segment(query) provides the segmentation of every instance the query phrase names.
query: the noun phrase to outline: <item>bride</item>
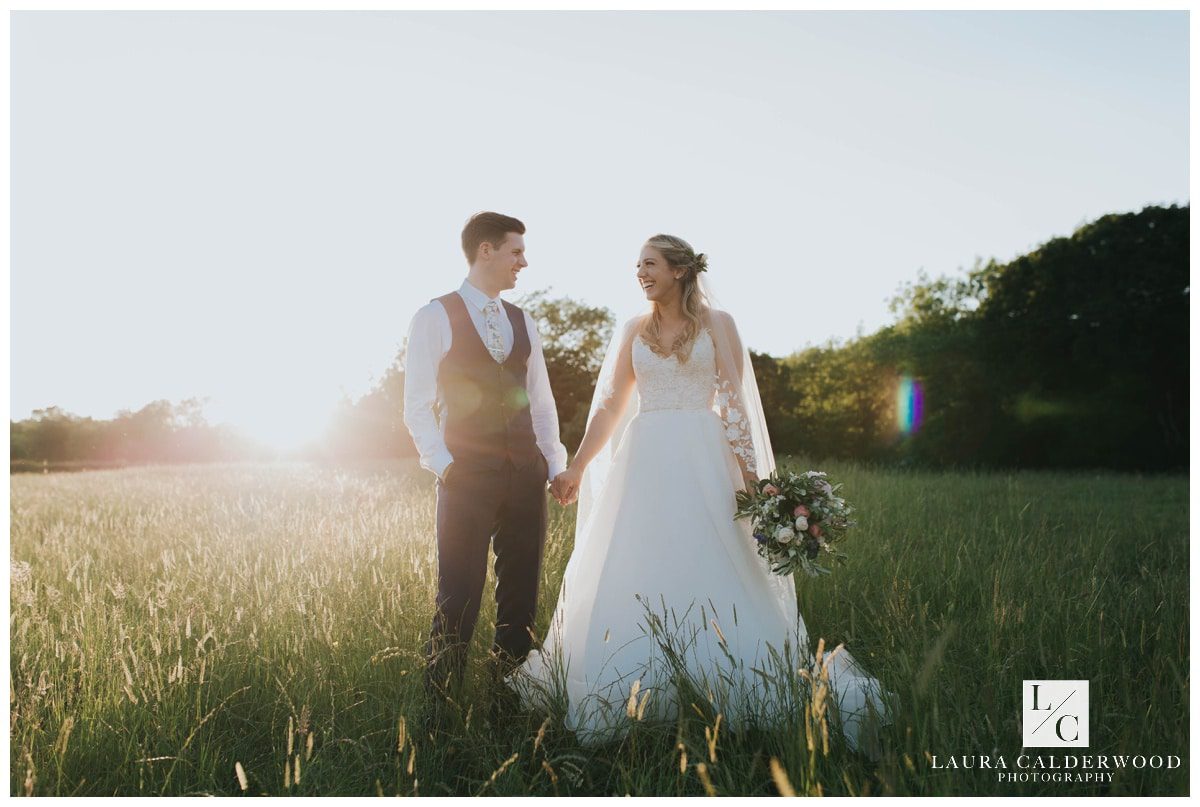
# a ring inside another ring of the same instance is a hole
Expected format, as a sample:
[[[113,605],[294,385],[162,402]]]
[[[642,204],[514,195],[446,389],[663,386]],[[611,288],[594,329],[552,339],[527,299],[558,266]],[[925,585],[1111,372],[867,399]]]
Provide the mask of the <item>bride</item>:
[[[812,658],[792,579],[774,575],[757,552],[746,521],[734,521],[735,494],[775,468],[749,355],[729,314],[717,308],[706,283],[707,259],[679,237],[657,235],[646,241],[637,264],[637,276],[650,307],[615,333],[601,369],[584,438],[570,467],[556,482],[556,497],[579,500],[574,545],[547,638],[508,679],[526,706],[545,708],[566,701],[566,725],[586,745],[619,739],[635,719],[671,719],[699,698],[710,701],[729,726],[768,725],[804,709],[778,680],[781,669],[796,673],[798,659]],[[842,647],[827,659],[828,685],[849,746],[866,746],[871,717],[885,712],[876,680],[866,675]],[[678,691],[682,680],[699,695]]]

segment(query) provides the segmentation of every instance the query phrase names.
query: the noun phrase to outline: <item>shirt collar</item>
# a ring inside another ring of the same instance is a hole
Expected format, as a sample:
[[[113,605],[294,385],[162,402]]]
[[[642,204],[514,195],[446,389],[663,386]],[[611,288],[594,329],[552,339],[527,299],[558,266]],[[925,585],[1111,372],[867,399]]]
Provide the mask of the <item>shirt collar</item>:
[[[470,303],[477,309],[481,311],[490,302],[496,301],[499,305],[500,297],[490,298],[482,291],[471,284],[468,280],[464,280],[460,287],[459,291],[466,301]]]

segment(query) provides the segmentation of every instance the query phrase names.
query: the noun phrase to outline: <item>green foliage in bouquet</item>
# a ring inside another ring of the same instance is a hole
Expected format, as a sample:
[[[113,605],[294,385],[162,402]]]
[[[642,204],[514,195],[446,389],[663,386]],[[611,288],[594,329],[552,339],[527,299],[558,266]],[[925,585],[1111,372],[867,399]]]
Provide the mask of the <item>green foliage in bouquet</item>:
[[[856,523],[849,517],[854,508],[836,493],[843,485],[830,483],[824,472],[811,470],[802,474],[777,472],[757,483],[754,493],[738,491],[736,519],[750,519],[758,553],[768,561],[774,574],[789,575],[800,569],[810,576],[830,573],[830,569],[817,562],[823,552],[840,563],[848,557],[833,546],[844,538],[846,531]]]

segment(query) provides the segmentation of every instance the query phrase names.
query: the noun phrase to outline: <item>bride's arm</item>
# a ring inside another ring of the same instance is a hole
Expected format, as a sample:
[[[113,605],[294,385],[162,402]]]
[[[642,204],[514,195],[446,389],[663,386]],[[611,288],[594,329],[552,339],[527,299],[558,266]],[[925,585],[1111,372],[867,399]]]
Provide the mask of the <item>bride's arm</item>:
[[[617,426],[621,421],[635,386],[635,376],[632,361],[632,339],[635,329],[628,329],[618,350],[612,371],[612,378],[601,391],[603,397],[588,423],[579,448],[567,469],[555,479],[552,485],[552,491],[562,504],[569,504],[578,494],[584,471],[612,436]],[[606,385],[606,380],[602,378],[597,383]]]
[[[635,386],[635,378],[631,354],[632,338],[626,338],[621,347],[615,365],[611,389],[587,425],[584,437],[570,465],[581,473],[611,437],[617,425],[621,420]]]
[[[747,402],[743,401],[741,392],[744,368],[744,351],[742,342],[732,317],[724,311],[711,311],[711,319],[715,340],[718,346],[716,358],[718,377],[718,393],[722,418],[725,423],[727,438],[740,469],[746,489],[751,489],[759,479],[753,444],[746,418],[748,414]]]

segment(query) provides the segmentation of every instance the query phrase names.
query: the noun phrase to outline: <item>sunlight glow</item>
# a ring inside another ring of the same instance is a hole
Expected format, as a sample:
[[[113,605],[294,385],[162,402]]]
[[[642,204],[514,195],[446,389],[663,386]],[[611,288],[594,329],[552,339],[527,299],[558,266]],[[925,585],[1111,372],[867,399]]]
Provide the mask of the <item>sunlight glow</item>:
[[[284,451],[298,449],[321,439],[329,428],[335,409],[335,402],[296,397],[281,401],[260,401],[249,406],[243,405],[237,407],[214,404],[206,410],[206,417],[211,424],[226,423],[243,436],[273,449]]]

